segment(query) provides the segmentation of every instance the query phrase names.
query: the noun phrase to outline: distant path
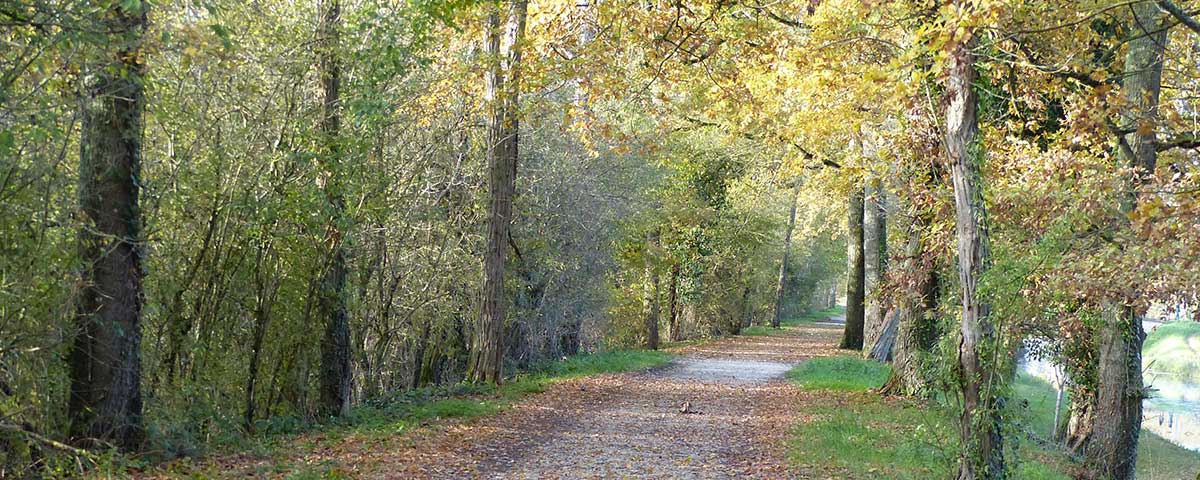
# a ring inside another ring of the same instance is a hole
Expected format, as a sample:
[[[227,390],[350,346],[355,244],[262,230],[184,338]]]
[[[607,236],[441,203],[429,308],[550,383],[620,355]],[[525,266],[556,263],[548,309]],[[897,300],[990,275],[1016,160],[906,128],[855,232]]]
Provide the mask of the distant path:
[[[582,479],[591,478],[678,478],[682,479],[791,478],[799,476],[787,469],[784,440],[788,429],[796,421],[798,397],[806,395],[783,381],[782,374],[795,364],[810,357],[832,355],[842,328],[837,325],[821,324],[790,328],[776,336],[734,337],[677,349],[681,357],[670,365],[647,372],[591,377],[560,383],[501,414],[421,436],[404,449],[385,455],[370,451],[359,465],[363,476],[377,478]],[[680,412],[685,401],[691,414]]]

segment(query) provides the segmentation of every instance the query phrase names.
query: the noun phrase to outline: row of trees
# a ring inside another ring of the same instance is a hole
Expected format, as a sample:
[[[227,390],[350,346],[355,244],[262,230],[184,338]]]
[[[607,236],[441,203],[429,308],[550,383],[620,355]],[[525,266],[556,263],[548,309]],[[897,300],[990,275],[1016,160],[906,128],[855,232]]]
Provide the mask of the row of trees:
[[[468,380],[497,381],[513,368],[587,349],[725,333],[821,302],[843,268],[848,274],[848,345],[896,362],[889,389],[901,393],[953,392],[963,406],[960,478],[997,478],[1012,468],[1003,398],[1015,352],[1029,335],[1051,340],[1046,352],[1071,372],[1072,403],[1065,436],[1093,477],[1130,478],[1142,398],[1139,315],[1150,303],[1195,299],[1200,249],[1196,117],[1196,29],[1190,6],[1167,0],[908,1],[492,2],[150,2],[126,1],[7,2],[0,10],[5,46],[0,62],[0,235],[0,394],[0,421],[46,437],[107,439],[131,448],[144,430],[168,452],[257,428],[284,429],[289,419],[344,413],[350,405],[408,388]]]
[[[895,111],[868,110],[860,135],[864,172],[849,194],[848,319],[842,347],[861,348],[866,356],[893,361],[893,375],[883,390],[896,395],[929,395],[939,390],[956,392],[961,408],[959,478],[1002,478],[1012,469],[1004,400],[1014,360],[1026,337],[1042,337],[1051,345],[1038,353],[1061,363],[1069,374],[1070,414],[1061,426],[1061,441],[1078,457],[1082,478],[1134,478],[1143,399],[1150,395],[1142,379],[1142,317],[1151,303],[1178,305],[1192,296],[1198,287],[1192,255],[1197,247],[1194,107],[1196,23],[1188,8],[1170,1],[1030,3],[1015,7],[1004,2],[954,1],[921,20],[901,16],[921,9],[906,4],[870,23],[864,35],[884,45],[881,78],[899,79],[909,100]],[[879,158],[880,137],[893,158]],[[880,171],[901,180],[880,183]]]
[[[659,10],[606,2],[401,2],[333,0],[294,2],[166,2],[122,1],[10,2],[1,7],[0,102],[0,396],[0,472],[43,472],[66,464],[45,453],[67,445],[143,449],[174,457],[260,430],[281,431],[311,419],[345,415],[356,405],[412,389],[464,381],[499,382],[519,368],[583,351],[731,333],[771,317],[780,305],[793,312],[827,303],[841,264],[837,229],[814,228],[838,209],[813,207],[801,197],[824,198],[821,189],[797,191],[785,149],[758,138],[731,136],[723,125],[662,110],[661,95],[674,95],[643,62],[664,46],[635,32],[660,28]],[[795,234],[782,236],[789,212],[796,211]]]

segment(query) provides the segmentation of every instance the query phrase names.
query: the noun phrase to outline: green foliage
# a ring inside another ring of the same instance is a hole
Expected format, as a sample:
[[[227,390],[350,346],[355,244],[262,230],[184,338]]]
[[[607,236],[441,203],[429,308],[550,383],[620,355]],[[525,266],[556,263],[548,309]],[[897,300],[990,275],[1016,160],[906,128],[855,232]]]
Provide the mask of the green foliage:
[[[666,364],[673,358],[671,354],[659,351],[631,350],[617,350],[598,353],[577,355],[558,362],[551,362],[532,370],[535,375],[541,375],[551,379],[566,379],[605,373],[616,373],[642,370]]]

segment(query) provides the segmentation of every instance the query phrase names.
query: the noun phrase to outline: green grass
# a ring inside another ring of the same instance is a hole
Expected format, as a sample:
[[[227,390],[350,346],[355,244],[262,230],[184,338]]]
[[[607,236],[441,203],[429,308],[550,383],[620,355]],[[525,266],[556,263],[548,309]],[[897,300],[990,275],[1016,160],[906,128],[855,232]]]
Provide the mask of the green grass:
[[[845,306],[837,306],[832,308],[824,310],[811,312],[795,317],[786,318],[781,321],[781,327],[797,326],[815,323],[832,316],[845,315]],[[786,333],[783,329],[775,329],[768,326],[755,325],[742,330],[741,335],[750,336],[771,336],[780,335]]]
[[[1143,363],[1149,371],[1168,373],[1183,381],[1200,382],[1200,323],[1188,321],[1180,321],[1163,325],[1148,333],[1143,349]]]
[[[1140,437],[1138,452],[1137,478],[1141,480],[1172,480],[1196,478],[1200,473],[1200,453],[1193,452],[1173,444],[1149,431],[1143,430]],[[1013,386],[1012,395],[1014,399],[1028,401],[1028,407],[1024,409],[1020,417],[1026,429],[1042,437],[1049,438],[1054,416],[1055,394],[1053,387],[1041,379],[1022,373],[1017,376]],[[1064,404],[1063,415],[1067,415]]]
[[[813,390],[864,391],[878,388],[885,383],[890,373],[890,366],[876,362],[848,356],[816,358],[801,363],[787,372],[786,377],[792,382],[803,388]]]
[[[789,460],[803,468],[823,471],[825,475],[814,475],[820,479],[830,475],[857,478],[921,479],[946,477],[954,461],[955,451],[945,447],[952,442],[948,436],[953,430],[952,425],[941,425],[946,421],[937,413],[903,401],[884,400],[874,394],[850,394],[846,401],[804,412],[817,418],[794,427],[789,445]]]
[[[787,373],[789,380],[806,390],[841,392],[819,407],[806,409],[803,413],[816,418],[795,426],[789,442],[789,459],[803,469],[816,470],[827,476],[845,476],[851,478],[911,479],[945,478],[953,471],[957,454],[957,419],[949,407],[935,403],[922,403],[909,399],[887,399],[870,392],[885,383],[890,370],[889,366],[855,357],[844,356],[809,360]],[[1023,445],[1020,449],[1020,461],[1015,464],[1014,478],[1035,480],[1068,479],[1054,466],[1061,464],[1060,455]]]

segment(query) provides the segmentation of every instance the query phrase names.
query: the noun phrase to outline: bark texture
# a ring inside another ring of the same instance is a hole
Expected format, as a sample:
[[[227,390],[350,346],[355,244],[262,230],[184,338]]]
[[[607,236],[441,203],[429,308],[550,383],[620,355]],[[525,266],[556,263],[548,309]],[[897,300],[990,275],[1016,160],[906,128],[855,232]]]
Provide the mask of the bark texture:
[[[79,248],[83,266],[74,318],[76,332],[69,354],[71,387],[68,406],[71,436],[82,443],[109,442],[124,450],[138,449],[143,439],[140,350],[143,296],[142,227],[139,196],[144,108],[144,66],[139,53],[147,21],[148,7],[144,1],[131,6],[119,1],[103,12],[100,22],[108,41],[84,99],[79,186],[79,201],[85,224],[79,231]]]
[[[881,390],[886,395],[921,395],[927,391],[927,381],[922,372],[921,356],[932,348],[937,340],[937,325],[928,313],[936,307],[938,282],[936,269],[926,258],[921,237],[922,231],[928,224],[928,218],[917,217],[909,227],[900,266],[909,282],[901,294],[896,307],[898,330],[893,352],[892,372],[888,381]]]
[[[864,279],[863,240],[864,195],[862,190],[858,190],[851,195],[849,205],[847,240],[847,289],[846,322],[839,348],[861,350],[863,346],[864,308]]]
[[[324,0],[319,34],[321,82],[323,97],[321,131],[324,144],[325,192],[330,221],[327,238],[330,254],[320,289],[320,311],[326,320],[321,345],[320,388],[318,409],[321,415],[340,416],[350,412],[352,381],[348,311],[346,303],[347,255],[344,239],[345,219],[344,195],[341,191],[341,150],[338,145],[340,133],[340,63],[337,52],[340,36],[340,0]]]
[[[801,185],[800,181],[796,180],[793,188],[792,199],[789,218],[786,229],[784,238],[783,253],[780,266],[776,291],[776,297],[774,314],[771,323],[771,328],[779,328],[782,320],[787,281],[787,271],[791,247],[792,234],[794,229],[797,210],[797,204],[799,192]]]
[[[1090,478],[1121,480],[1134,479],[1142,414],[1143,390],[1141,352],[1145,337],[1140,316],[1129,300],[1105,308],[1098,343],[1097,391],[1094,418],[1101,420],[1094,423],[1085,448]],[[1157,113],[1161,87],[1164,49],[1167,41],[1167,32],[1163,25],[1164,16],[1157,5],[1147,2],[1132,6],[1134,14],[1129,31],[1135,37],[1129,43],[1125,62],[1124,93],[1131,108],[1122,116],[1122,128],[1131,132],[1119,140],[1118,158],[1134,169],[1121,205],[1119,223],[1123,224],[1138,204],[1138,191],[1154,173],[1157,161],[1156,138]]]
[[[872,179],[867,185],[864,205],[863,238],[864,287],[864,356],[871,357],[883,335],[885,328],[885,314],[887,310],[884,305],[879,290],[883,283],[886,254],[886,231],[885,192],[879,179]]]
[[[974,50],[974,36],[959,39],[950,52],[946,90],[946,133],[945,144],[951,169],[955,202],[958,269],[962,303],[961,322],[961,337],[958,353],[963,410],[960,422],[960,456],[958,478],[962,480],[1004,478],[1005,470],[997,395],[994,387],[997,340],[993,325],[989,317],[990,307],[978,290],[979,280],[989,267],[990,259],[986,211],[983,197],[980,164],[984,154],[978,134],[977,97],[972,85],[976,78]],[[973,8],[970,2],[959,2],[965,8]]]
[[[506,308],[504,293],[504,275],[508,236],[512,218],[512,210],[518,155],[518,108],[520,44],[524,35],[528,0],[511,0],[495,6],[488,17],[485,33],[486,53],[496,57],[485,74],[485,100],[489,106],[487,151],[489,178],[489,209],[483,272],[484,276],[480,311],[475,330],[467,377],[470,381],[496,383],[502,381],[502,365],[505,347],[503,343]],[[504,27],[501,31],[501,8],[505,11]]]

